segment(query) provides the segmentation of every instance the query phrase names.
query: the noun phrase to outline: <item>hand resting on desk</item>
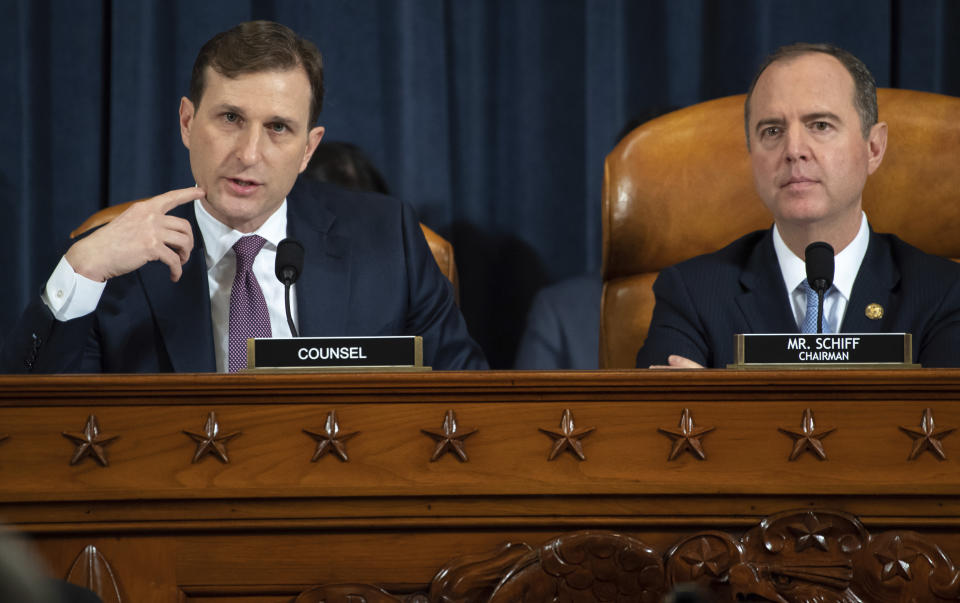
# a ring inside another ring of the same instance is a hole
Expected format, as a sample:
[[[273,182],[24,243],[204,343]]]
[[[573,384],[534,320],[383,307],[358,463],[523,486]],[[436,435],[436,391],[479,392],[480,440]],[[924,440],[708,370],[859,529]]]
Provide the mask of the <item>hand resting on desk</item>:
[[[703,369],[703,366],[696,362],[679,355],[668,355],[668,365],[651,365],[649,369]]]

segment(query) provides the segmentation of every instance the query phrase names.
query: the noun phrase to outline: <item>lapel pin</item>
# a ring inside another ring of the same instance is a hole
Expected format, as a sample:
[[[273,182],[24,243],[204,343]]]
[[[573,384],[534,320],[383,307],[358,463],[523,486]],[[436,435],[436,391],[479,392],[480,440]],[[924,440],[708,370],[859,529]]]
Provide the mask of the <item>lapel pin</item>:
[[[865,310],[865,314],[868,319],[873,320],[879,320],[883,317],[884,311],[883,307],[879,304],[875,303],[871,303],[866,306]]]

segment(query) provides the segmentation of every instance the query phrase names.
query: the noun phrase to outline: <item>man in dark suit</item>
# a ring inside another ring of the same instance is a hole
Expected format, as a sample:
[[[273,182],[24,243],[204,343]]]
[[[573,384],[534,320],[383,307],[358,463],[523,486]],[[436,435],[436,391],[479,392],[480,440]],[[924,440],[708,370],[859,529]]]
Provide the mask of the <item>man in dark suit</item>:
[[[527,316],[527,321],[518,346],[514,368],[520,370],[553,370],[557,369],[594,370],[599,366],[599,329],[602,280],[597,272],[568,278],[541,289],[534,297]]]
[[[892,235],[872,233],[861,206],[863,186],[882,161],[887,141],[887,125],[877,120],[876,82],[864,64],[850,53],[828,45],[797,44],[779,49],[762,66],[749,89],[745,104],[745,127],[756,189],[775,219],[772,229],[748,234],[720,251],[695,258],[662,271],[654,286],[656,304],[647,339],[637,356],[637,366],[681,368],[724,367],[734,359],[733,335],[737,333],[774,333],[799,332],[809,306],[803,257],[807,244],[825,240],[835,249],[836,277],[825,297],[825,332],[907,332],[913,334],[913,360],[926,366],[960,366],[960,267],[950,261],[925,254]]]
[[[7,371],[66,372],[142,372],[234,370],[243,366],[246,337],[290,336],[283,308],[283,287],[272,274],[278,242],[286,236],[300,240],[306,249],[305,268],[295,287],[294,313],[300,334],[309,336],[422,335],[425,364],[441,369],[485,368],[487,364],[453,301],[452,289],[434,262],[413,211],[403,203],[384,196],[351,192],[299,179],[325,130],[317,125],[323,94],[322,60],[316,48],[282,25],[264,21],[245,23],[214,37],[202,47],[193,69],[189,96],[181,99],[179,124],[197,186],[169,192],[133,205],[113,221],[71,245],[40,297],[31,304],[3,347],[2,364]]]

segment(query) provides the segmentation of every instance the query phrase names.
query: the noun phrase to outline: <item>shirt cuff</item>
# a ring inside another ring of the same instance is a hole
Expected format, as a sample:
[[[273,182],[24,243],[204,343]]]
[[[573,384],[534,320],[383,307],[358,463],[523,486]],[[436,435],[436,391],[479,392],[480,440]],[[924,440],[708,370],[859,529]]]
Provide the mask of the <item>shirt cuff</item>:
[[[62,321],[67,321],[87,315],[95,310],[106,286],[106,282],[97,282],[76,273],[63,256],[48,281],[42,294],[42,300],[57,320]]]

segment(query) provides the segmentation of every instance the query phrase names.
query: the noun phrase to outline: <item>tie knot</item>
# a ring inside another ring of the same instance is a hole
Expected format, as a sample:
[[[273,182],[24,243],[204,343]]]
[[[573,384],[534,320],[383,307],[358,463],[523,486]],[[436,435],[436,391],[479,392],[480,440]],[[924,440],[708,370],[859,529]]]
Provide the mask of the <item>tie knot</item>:
[[[255,258],[266,242],[264,238],[257,235],[253,235],[243,237],[237,240],[233,247],[236,255],[237,267],[237,273],[245,272],[250,270]]]

